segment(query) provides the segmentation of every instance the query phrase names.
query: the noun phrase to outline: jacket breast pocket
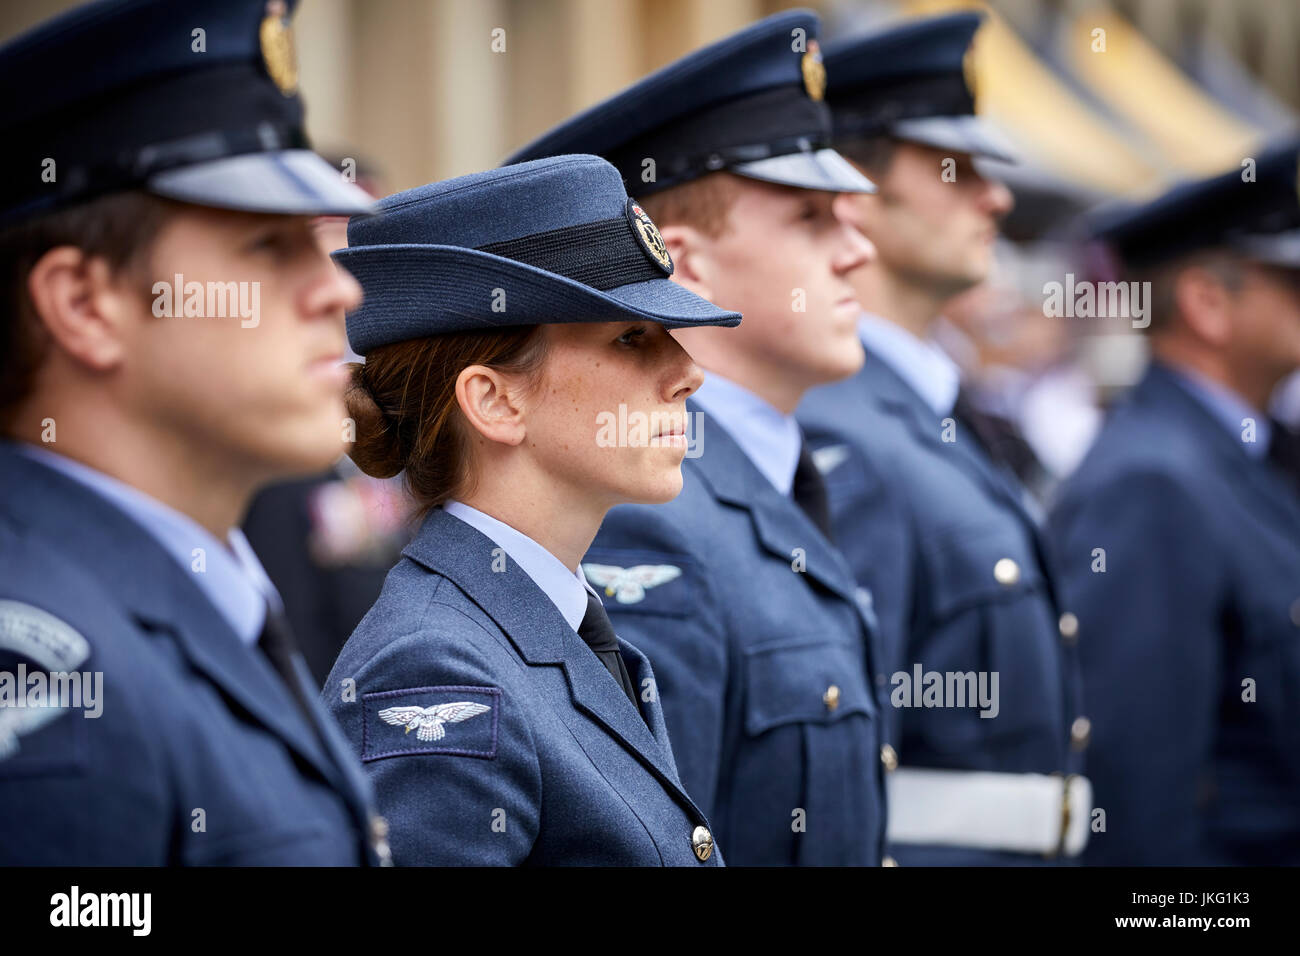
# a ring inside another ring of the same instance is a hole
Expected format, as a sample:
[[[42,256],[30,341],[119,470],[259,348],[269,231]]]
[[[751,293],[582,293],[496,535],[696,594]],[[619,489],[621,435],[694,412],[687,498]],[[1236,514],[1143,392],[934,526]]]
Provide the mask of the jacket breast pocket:
[[[925,613],[902,665],[905,678],[891,678],[891,701],[900,711],[905,740],[919,732],[928,747],[945,752],[963,751],[990,741],[1019,742],[1042,736],[1041,747],[1049,754],[1061,745],[1065,732],[1064,664],[1058,618],[1045,575],[1032,543],[1019,528],[991,522],[954,528],[923,543],[927,569]]]
[[[745,732],[753,737],[780,725],[792,723],[830,724],[856,714],[874,715],[875,707],[867,688],[864,662],[859,652],[847,645],[814,639],[754,647],[745,650]]]
[[[735,780],[744,797],[757,842],[770,844],[766,852],[754,857],[755,861],[816,865],[873,865],[878,862],[883,813],[880,785],[879,731],[875,706],[867,684],[860,650],[850,645],[815,638],[747,649],[744,662],[745,698],[744,730],[750,740],[750,757],[737,762]]]
[[[928,570],[929,604],[930,618],[938,624],[966,609],[1014,602],[1030,594],[1046,594],[1046,584],[1033,544],[1020,531],[993,522],[951,528],[927,538],[921,545]]]

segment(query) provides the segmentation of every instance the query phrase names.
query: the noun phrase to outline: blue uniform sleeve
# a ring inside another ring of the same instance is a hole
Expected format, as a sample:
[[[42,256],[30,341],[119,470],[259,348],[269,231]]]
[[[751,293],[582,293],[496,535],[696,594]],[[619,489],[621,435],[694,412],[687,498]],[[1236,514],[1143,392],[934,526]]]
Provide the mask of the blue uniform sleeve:
[[[395,865],[518,865],[526,862],[538,834],[542,800],[540,763],[529,722],[512,687],[510,669],[518,666],[480,625],[456,609],[434,603],[425,614],[420,629],[387,642],[352,675],[337,665],[321,696],[356,749],[374,787],[378,808],[389,824],[389,840]]]
[[[724,726],[729,675],[729,638],[719,596],[710,581],[708,566],[695,555],[667,509],[627,505],[611,510],[582,566],[591,585],[605,594],[604,605],[617,634],[643,652],[650,660],[681,783],[707,818],[713,816],[724,747]],[[637,585],[638,569],[664,569],[644,572],[643,580],[673,576],[654,586]]]
[[[1083,673],[1084,701],[1094,729],[1086,760],[1097,806],[1105,811],[1106,831],[1092,833],[1088,853],[1091,862],[1177,865],[1199,863],[1198,800],[1203,798],[1222,681],[1218,622],[1222,588],[1216,581],[1213,556],[1203,553],[1196,532],[1204,518],[1173,476],[1155,473],[1126,475],[1066,496],[1054,511],[1050,526],[1064,593],[1079,619],[1079,653]]]

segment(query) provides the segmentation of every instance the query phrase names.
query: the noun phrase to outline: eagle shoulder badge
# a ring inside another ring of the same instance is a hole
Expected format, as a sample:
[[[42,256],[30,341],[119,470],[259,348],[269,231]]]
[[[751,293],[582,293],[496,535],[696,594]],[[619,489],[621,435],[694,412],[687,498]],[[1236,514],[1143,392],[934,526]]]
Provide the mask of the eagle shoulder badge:
[[[466,701],[458,701],[425,707],[412,706],[387,708],[379,711],[378,716],[388,724],[404,727],[407,734],[414,728],[417,732],[417,739],[424,741],[442,740],[446,735],[444,724],[460,722],[491,710],[489,706]]]
[[[674,267],[662,236],[649,216],[635,200],[628,198],[626,212],[634,233],[643,249],[658,266],[669,276],[673,273]]]
[[[362,762],[384,758],[424,754],[444,754],[492,759],[497,753],[498,714],[502,691],[499,687],[460,685],[442,685],[363,693]]]
[[[32,661],[45,675],[45,681],[53,681],[53,675],[73,672],[90,657],[91,649],[89,642],[69,624],[40,608],[13,600],[0,600],[0,650]],[[69,710],[65,705],[48,702],[43,707],[18,702],[18,695],[26,699],[28,678],[25,663],[17,668],[20,678],[8,672],[0,673],[0,761],[13,756],[20,750],[19,738],[32,733]]]
[[[801,60],[801,68],[805,89],[811,99],[815,101],[820,101],[824,99],[826,84],[826,72],[818,41],[810,40]]]
[[[265,15],[259,27],[260,46],[267,72],[282,94],[290,97],[297,92],[298,74],[289,11],[283,0],[271,0],[267,3]]]
[[[647,590],[674,580],[681,575],[681,569],[673,565],[638,565],[626,568],[610,565],[584,563],[582,567],[586,578],[597,587],[603,588],[606,595],[615,597],[618,602],[624,604],[634,604],[644,600]]]

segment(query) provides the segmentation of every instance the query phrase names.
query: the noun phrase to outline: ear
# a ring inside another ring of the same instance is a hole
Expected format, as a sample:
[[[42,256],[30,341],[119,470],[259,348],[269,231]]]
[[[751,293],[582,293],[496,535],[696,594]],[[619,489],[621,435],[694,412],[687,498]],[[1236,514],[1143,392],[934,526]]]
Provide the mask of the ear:
[[[94,371],[108,371],[120,365],[127,351],[126,324],[132,313],[139,309],[139,302],[113,275],[108,263],[102,259],[90,257],[74,246],[60,246],[46,252],[34,265],[27,278],[27,287],[36,312],[59,347],[76,361]]]
[[[682,286],[706,299],[712,300],[714,265],[710,252],[712,241],[695,227],[679,224],[671,224],[660,229],[660,233],[672,259],[674,267],[672,279]]]
[[[1184,270],[1175,279],[1174,296],[1178,314],[1186,330],[1197,339],[1216,348],[1223,348],[1230,339],[1232,326],[1231,293],[1217,276],[1204,268],[1192,267]]]
[[[482,365],[471,365],[461,371],[456,382],[456,397],[461,410],[475,430],[488,440],[507,445],[520,445],[526,436],[525,418],[520,396],[507,377],[500,372]]]

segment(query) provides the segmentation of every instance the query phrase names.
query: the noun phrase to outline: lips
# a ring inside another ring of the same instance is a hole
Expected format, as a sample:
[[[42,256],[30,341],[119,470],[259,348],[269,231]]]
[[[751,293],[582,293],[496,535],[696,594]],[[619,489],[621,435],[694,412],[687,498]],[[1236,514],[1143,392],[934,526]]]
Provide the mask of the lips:
[[[352,374],[344,363],[344,356],[339,352],[313,360],[307,364],[307,371],[310,376],[327,380],[340,386],[346,385]]]

